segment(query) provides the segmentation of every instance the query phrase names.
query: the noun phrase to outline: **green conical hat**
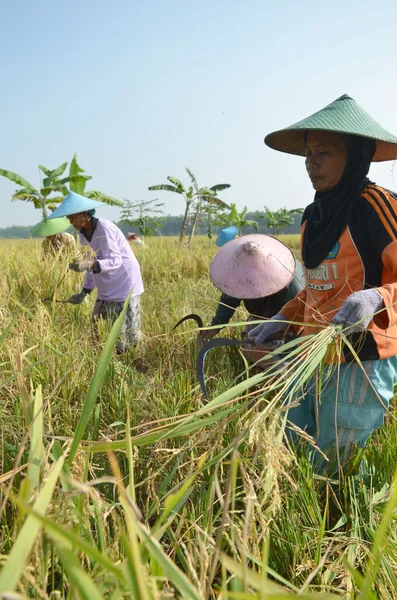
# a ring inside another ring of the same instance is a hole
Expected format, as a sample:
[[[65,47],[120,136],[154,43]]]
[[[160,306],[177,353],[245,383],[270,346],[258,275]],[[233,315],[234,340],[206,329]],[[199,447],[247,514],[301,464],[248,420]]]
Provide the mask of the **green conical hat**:
[[[355,135],[376,140],[376,150],[373,161],[384,161],[397,159],[397,137],[388,132],[357,104],[353,98],[345,94],[324,108],[310,116],[284,129],[270,133],[265,138],[265,144],[276,150],[286,153],[305,156],[304,132],[312,130],[321,131],[327,131],[345,134]]]
[[[31,231],[31,235],[38,237],[48,237],[65,231],[71,226],[69,220],[66,218],[58,218],[50,220],[45,219],[39,223],[34,226]]]

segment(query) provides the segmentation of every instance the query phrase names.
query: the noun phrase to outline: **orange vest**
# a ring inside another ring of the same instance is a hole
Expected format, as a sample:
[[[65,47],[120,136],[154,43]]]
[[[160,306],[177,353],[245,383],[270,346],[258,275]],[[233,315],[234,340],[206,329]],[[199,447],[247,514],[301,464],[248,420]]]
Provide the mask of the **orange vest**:
[[[368,186],[361,195],[360,211],[350,217],[348,225],[325,260],[314,269],[305,269],[306,287],[292,300],[283,307],[280,312],[285,318],[303,324],[303,335],[309,335],[329,324],[350,294],[370,287],[367,282],[367,267],[357,247],[357,241],[360,236],[360,245],[367,244],[366,261],[370,260],[371,254],[368,247],[372,239],[377,240],[381,234],[386,241],[379,247],[378,243],[372,245],[374,261],[377,253],[382,272],[379,275],[379,286],[375,286],[383,297],[386,310],[376,316],[370,323],[367,334],[352,334],[351,339],[357,353],[361,360],[382,359],[397,355],[397,201],[392,194],[377,186]],[[366,233],[365,226],[357,227],[356,218],[369,223],[370,230]],[[349,352],[344,351],[344,360],[353,360]],[[305,223],[301,229],[301,245],[304,238]],[[318,324],[318,328],[309,327],[304,324]],[[356,232],[356,240],[352,234],[353,227]],[[377,231],[378,226],[383,229]]]

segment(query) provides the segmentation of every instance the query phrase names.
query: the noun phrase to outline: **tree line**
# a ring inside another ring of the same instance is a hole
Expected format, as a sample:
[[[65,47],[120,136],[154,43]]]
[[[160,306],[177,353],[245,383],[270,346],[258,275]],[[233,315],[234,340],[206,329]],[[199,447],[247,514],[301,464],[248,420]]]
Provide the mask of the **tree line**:
[[[159,228],[152,234],[155,236],[179,236],[184,217],[184,215],[166,215],[161,218],[161,222]],[[258,229],[252,226],[242,226],[241,234],[256,233],[269,233],[273,235],[274,231],[272,227],[266,227],[265,220],[266,211],[251,211],[246,213],[247,220],[258,222]],[[5,239],[26,239],[31,237],[31,232],[32,226],[22,226],[14,225],[6,228],[0,228],[0,238]],[[293,224],[283,229],[282,233],[289,234],[298,234],[300,229],[301,214],[293,214]],[[131,226],[120,221],[115,224],[126,234],[129,232],[140,233],[139,226]],[[197,224],[196,231],[196,235],[208,235],[208,225],[206,221],[202,220]],[[222,227],[213,225],[213,234],[217,235]],[[190,234],[191,225],[188,221],[186,233]]]
[[[46,218],[71,191],[122,208],[119,226],[124,232],[131,231],[144,237],[154,235],[173,236],[178,235],[181,244],[188,235],[187,245],[191,243],[194,234],[205,234],[210,241],[223,227],[233,226],[237,228],[239,235],[255,231],[275,234],[299,232],[300,215],[304,209],[289,210],[283,207],[273,212],[264,205],[265,211],[249,212],[246,206],[239,212],[235,203],[228,204],[218,195],[232,186],[227,183],[216,184],[210,187],[199,185],[193,172],[186,166],[186,171],[189,177],[189,184],[185,185],[175,176],[167,176],[167,182],[148,187],[150,191],[168,192],[179,195],[184,200],[185,210],[182,216],[165,216],[162,208],[164,204],[157,199],[133,201],[127,199],[123,202],[99,191],[85,190],[87,181],[93,179],[80,167],[75,154],[66,173],[68,162],[63,163],[55,169],[51,170],[39,164],[40,184],[37,188],[19,174],[0,168],[0,175],[19,185],[10,200],[29,202],[40,212],[42,218]],[[25,238],[30,236],[30,227],[14,226],[0,230],[0,238]]]

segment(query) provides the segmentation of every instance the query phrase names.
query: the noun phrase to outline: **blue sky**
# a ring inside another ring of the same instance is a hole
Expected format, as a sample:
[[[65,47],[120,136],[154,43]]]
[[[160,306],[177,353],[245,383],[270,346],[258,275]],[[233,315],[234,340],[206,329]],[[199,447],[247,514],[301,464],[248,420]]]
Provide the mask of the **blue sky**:
[[[0,167],[19,173],[37,186],[39,182],[38,163],[54,168],[77,153],[80,163],[93,178],[90,187],[122,199],[148,199],[156,197],[165,202],[167,213],[181,214],[184,201],[165,192],[151,193],[147,186],[164,182],[169,174],[187,181],[186,165],[194,171],[201,185],[229,182],[233,188],[223,193],[223,200],[252,209],[306,206],[314,196],[301,159],[276,152],[263,146],[264,134],[288,125],[315,111],[347,92],[386,128],[397,135],[396,33],[397,7],[395,0],[311,2],[304,0],[271,1],[259,0],[203,0],[194,3],[183,0],[71,0],[67,2],[16,0],[2,3],[0,26],[1,85],[0,96]],[[41,217],[29,204],[9,201],[16,186],[0,177],[0,227],[34,224]],[[393,175],[393,162],[373,166],[370,174],[379,184],[397,190],[397,170]],[[119,208],[105,208],[100,215],[117,221]]]

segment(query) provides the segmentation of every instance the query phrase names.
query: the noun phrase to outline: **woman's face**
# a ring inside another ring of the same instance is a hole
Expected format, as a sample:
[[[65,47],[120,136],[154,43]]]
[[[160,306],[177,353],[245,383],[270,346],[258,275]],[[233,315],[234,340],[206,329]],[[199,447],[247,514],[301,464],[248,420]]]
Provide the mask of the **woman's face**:
[[[330,132],[321,132],[314,131],[308,133],[305,148],[306,161],[305,159],[306,168],[314,189],[319,192],[326,192],[332,189],[339,183],[346,165],[348,157],[348,149],[342,135]]]
[[[90,220],[90,218],[87,213],[88,212],[81,212],[83,213],[79,213],[71,215],[67,217],[69,221],[74,228],[79,231],[84,228],[86,228]]]

